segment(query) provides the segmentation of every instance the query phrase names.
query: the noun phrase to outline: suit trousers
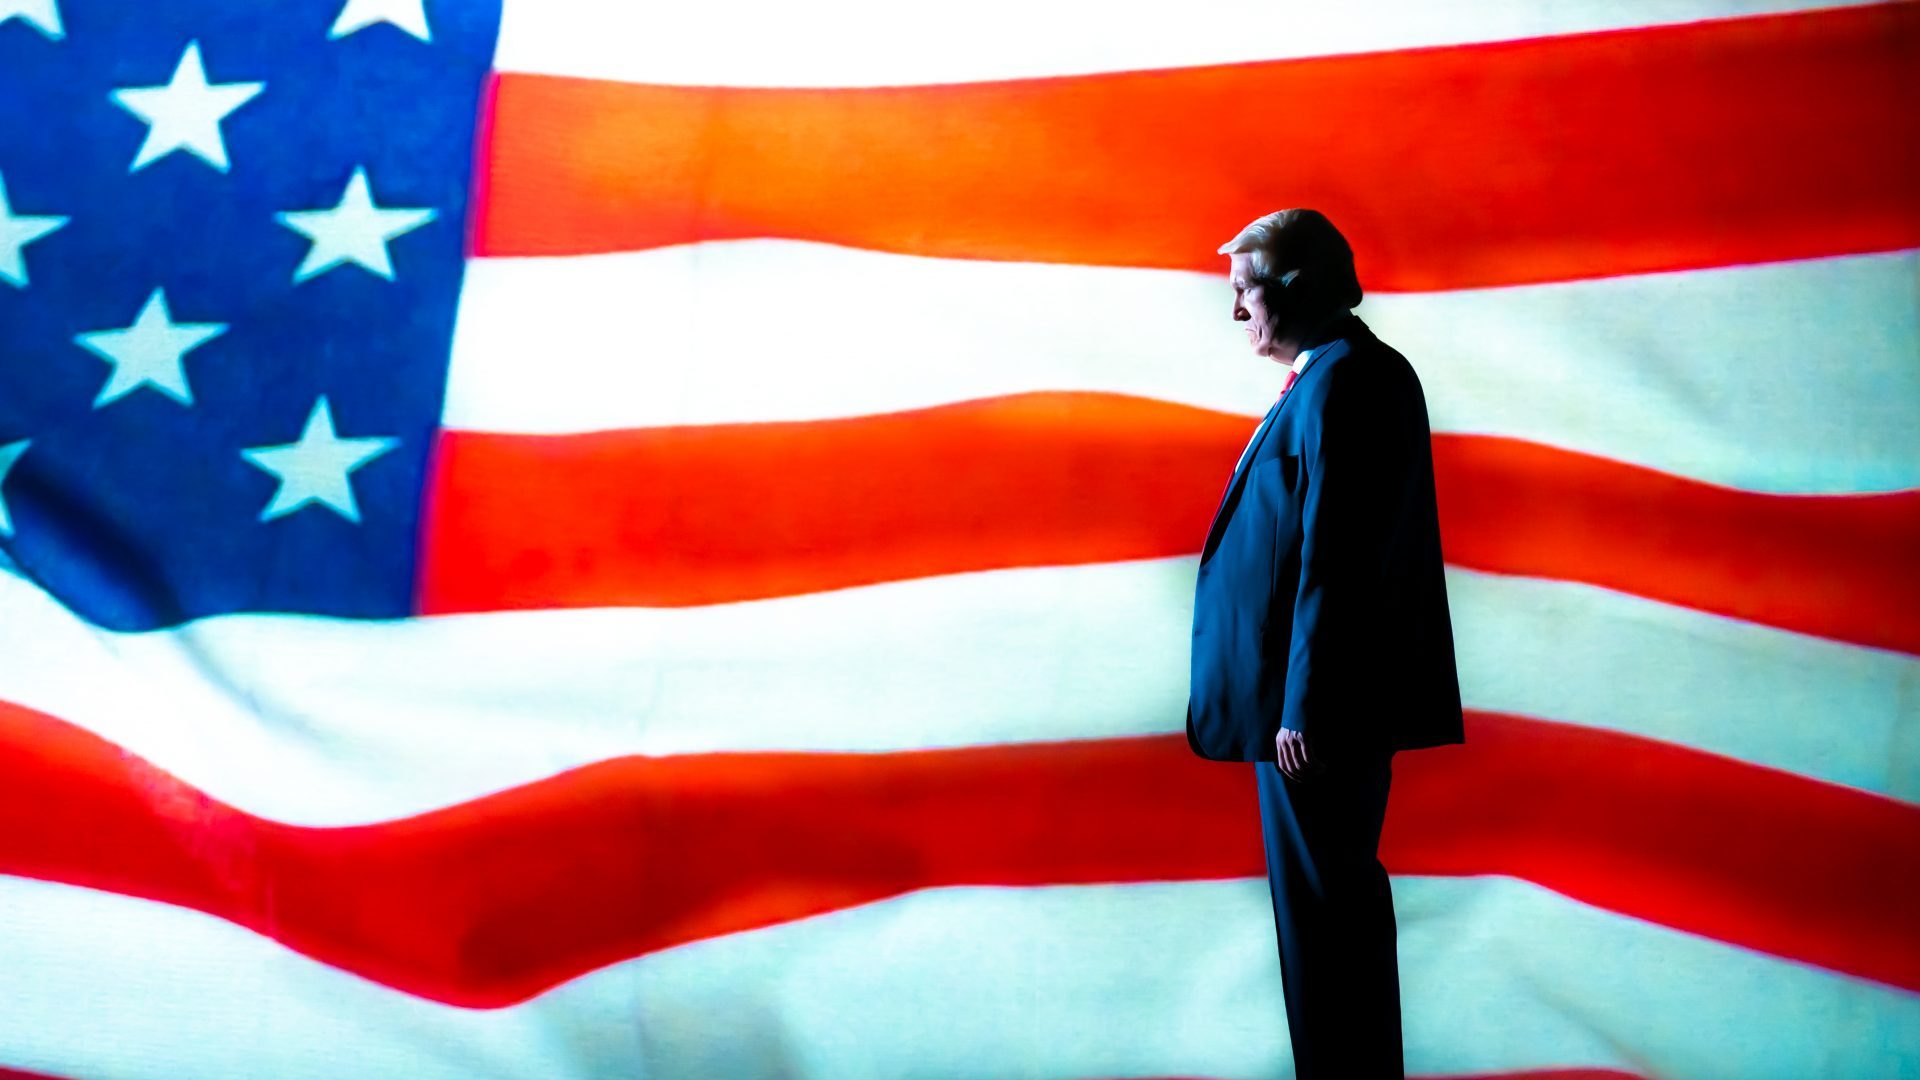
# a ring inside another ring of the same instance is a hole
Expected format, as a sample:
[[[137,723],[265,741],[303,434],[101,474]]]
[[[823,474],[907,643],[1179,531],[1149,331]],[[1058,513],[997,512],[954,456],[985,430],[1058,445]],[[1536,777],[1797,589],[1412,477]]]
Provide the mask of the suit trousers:
[[[1274,762],[1255,762],[1266,860],[1273,903],[1287,1017],[1297,1080],[1403,1080],[1404,1071],[1397,959],[1397,931],[1388,875],[1377,854],[1391,779],[1391,751],[1350,754],[1301,780],[1289,779]]]

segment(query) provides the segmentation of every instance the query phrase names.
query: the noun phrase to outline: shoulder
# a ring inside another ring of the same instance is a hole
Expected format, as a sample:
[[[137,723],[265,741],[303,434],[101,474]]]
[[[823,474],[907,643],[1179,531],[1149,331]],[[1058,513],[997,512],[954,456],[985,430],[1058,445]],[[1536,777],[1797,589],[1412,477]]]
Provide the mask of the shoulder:
[[[1315,389],[1314,417],[1322,431],[1332,430],[1350,438],[1377,439],[1390,432],[1412,431],[1426,427],[1424,395],[1413,367],[1401,353],[1364,330],[1349,337],[1347,349],[1330,360]]]
[[[1347,356],[1374,361],[1370,366],[1383,375],[1392,375],[1411,370],[1411,366],[1399,351],[1376,335],[1364,321],[1355,315],[1349,322],[1345,339],[1348,343]]]
[[[1330,357],[1325,381],[1327,395],[1345,398],[1389,395],[1395,397],[1421,397],[1421,392],[1416,371],[1404,355],[1376,336],[1356,316],[1352,328],[1345,338],[1348,347],[1339,355]]]
[[[1399,353],[1369,333],[1357,332],[1344,338],[1344,347],[1315,360],[1312,365],[1322,368],[1319,378],[1321,395],[1328,398],[1339,397],[1369,396],[1400,381],[1404,372],[1410,372],[1410,367]]]

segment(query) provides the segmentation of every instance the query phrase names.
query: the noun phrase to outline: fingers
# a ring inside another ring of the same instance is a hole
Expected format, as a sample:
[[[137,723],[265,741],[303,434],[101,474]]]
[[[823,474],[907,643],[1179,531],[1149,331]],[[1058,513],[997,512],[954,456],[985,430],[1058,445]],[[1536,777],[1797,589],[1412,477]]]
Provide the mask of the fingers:
[[[1276,736],[1276,762],[1283,775],[1295,780],[1302,780],[1326,771],[1327,765],[1324,753],[1317,749],[1309,752],[1309,741],[1304,733],[1282,728]]]
[[[1302,779],[1317,762],[1311,761],[1306,751],[1306,740],[1302,734],[1283,727],[1276,737],[1276,754],[1278,767],[1285,776],[1297,780]]]

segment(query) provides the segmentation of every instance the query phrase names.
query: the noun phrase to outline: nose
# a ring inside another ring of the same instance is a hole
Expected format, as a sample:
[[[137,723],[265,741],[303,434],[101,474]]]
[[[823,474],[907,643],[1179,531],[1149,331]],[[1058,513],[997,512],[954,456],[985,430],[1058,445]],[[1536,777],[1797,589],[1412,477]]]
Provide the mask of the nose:
[[[1237,301],[1233,304],[1233,319],[1236,321],[1248,321],[1251,317],[1250,313]]]

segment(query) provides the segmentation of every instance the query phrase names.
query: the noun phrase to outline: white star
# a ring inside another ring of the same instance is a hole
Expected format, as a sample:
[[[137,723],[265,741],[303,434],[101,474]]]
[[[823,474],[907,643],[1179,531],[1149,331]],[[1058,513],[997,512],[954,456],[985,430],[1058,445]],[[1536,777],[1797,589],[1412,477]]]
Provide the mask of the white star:
[[[275,214],[280,223],[308,237],[313,243],[306,257],[294,274],[294,282],[302,282],[349,260],[390,281],[394,275],[386,245],[390,241],[434,219],[436,211],[429,208],[380,208],[374,204],[365,167],[358,167],[350,179],[338,205],[332,210],[289,211]]]
[[[165,86],[115,89],[109,97],[149,125],[149,132],[129,171],[133,172],[177,150],[187,149],[223,173],[229,165],[220,125],[222,119],[263,91],[264,82],[208,84],[197,40],[189,43],[169,83]]]
[[[241,454],[250,463],[277,476],[281,483],[269,505],[261,512],[259,520],[264,521],[290,513],[311,502],[327,505],[352,522],[360,520],[348,474],[397,445],[400,440],[392,437],[339,438],[335,433],[328,400],[321,394],[310,414],[300,439],[297,443],[242,449]]]
[[[377,22],[389,23],[422,41],[431,42],[431,35],[424,9],[425,0],[348,0],[329,33],[329,39],[339,39]]]
[[[22,249],[28,244],[64,226],[71,219],[61,216],[16,215],[12,213],[4,184],[4,176],[0,176],[0,279],[21,288],[27,287],[28,279]]]
[[[58,40],[64,37],[64,32],[55,0],[0,0],[0,25],[17,17],[34,25],[48,38]]]
[[[29,446],[31,440],[20,440],[0,447],[0,485],[4,485],[5,479],[12,468]],[[4,497],[4,492],[0,490],[0,535],[13,536],[13,527]]]
[[[133,324],[126,328],[96,331],[76,335],[74,341],[116,366],[92,405],[97,409],[120,398],[143,385],[151,385],[181,403],[191,405],[193,401],[182,363],[185,353],[226,331],[228,324],[172,323],[163,290],[157,288],[149,297]]]

